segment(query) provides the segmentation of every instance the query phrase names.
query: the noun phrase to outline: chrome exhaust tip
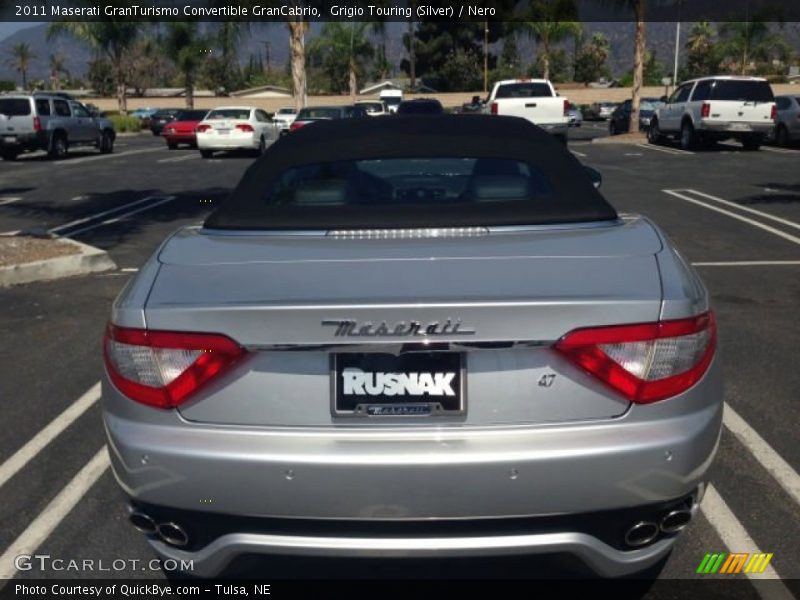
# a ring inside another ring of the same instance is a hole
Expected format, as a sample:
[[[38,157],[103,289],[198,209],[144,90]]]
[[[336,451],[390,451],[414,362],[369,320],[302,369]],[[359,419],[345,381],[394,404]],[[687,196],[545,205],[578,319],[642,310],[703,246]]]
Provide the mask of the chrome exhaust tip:
[[[129,515],[129,522],[140,532],[147,535],[151,535],[157,533],[157,526],[154,520],[146,514],[138,511],[132,511]]]
[[[159,523],[157,527],[157,532],[159,536],[164,542],[173,546],[180,547],[186,546],[189,542],[189,538],[187,533],[179,524],[172,522]]]
[[[678,509],[670,512],[661,520],[660,527],[661,531],[669,534],[678,532],[688,525],[692,518],[692,512],[688,509]]]
[[[659,526],[652,522],[648,522],[642,521],[632,526],[625,535],[624,542],[631,547],[638,547],[646,545],[655,540],[660,531]]]

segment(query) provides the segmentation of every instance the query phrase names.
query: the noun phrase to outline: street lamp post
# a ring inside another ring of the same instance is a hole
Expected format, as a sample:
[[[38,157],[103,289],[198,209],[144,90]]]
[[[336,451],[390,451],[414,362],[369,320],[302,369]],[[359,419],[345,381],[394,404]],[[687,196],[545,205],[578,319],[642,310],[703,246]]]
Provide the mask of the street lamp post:
[[[489,23],[486,19],[484,29],[484,45],[483,49],[484,53],[484,70],[483,77],[484,81],[483,90],[484,94],[488,93],[488,45]]]

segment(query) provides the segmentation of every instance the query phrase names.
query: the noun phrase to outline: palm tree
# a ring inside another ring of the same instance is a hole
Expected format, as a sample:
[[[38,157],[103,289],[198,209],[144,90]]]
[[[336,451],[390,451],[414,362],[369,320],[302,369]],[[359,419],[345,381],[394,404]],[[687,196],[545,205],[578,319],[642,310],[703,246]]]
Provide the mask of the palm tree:
[[[55,54],[51,54],[49,59],[50,77],[51,88],[55,90],[60,90],[60,78],[62,74],[68,75],[63,56],[57,53]]]
[[[305,34],[308,29],[308,22],[300,18],[289,18],[286,23],[289,32],[290,54],[290,59],[295,107],[298,111],[306,106],[307,102],[307,84],[306,67]]]
[[[740,71],[742,75],[746,74],[749,62],[753,59],[765,61],[776,47],[780,46],[779,38],[772,33],[769,20],[774,18],[773,12],[769,8],[754,14],[750,20],[743,22],[725,22],[720,29],[721,42],[720,49],[725,58],[729,58],[736,64],[740,63]],[[783,28],[783,23],[779,21],[779,26]]]
[[[325,23],[318,37],[313,40],[311,48],[315,52],[319,52],[324,58],[324,62],[334,71],[332,75],[336,75],[335,71],[346,63],[349,90],[351,101],[356,101],[358,77],[363,73],[365,60],[373,55],[373,47],[366,33],[370,23],[352,21],[348,23],[333,21]]]
[[[550,63],[551,49],[552,45],[562,41],[569,37],[575,37],[579,36],[582,30],[581,26],[578,22],[570,21],[552,20],[531,21],[526,23],[526,30],[529,35],[534,38],[539,45],[543,64],[543,79],[550,79]]]
[[[169,57],[182,75],[184,88],[186,109],[194,109],[194,90],[197,71],[202,63],[204,50],[208,48],[208,39],[201,33],[197,22],[171,22],[167,23],[162,43],[165,54]]]
[[[12,58],[10,62],[14,69],[22,75],[22,86],[25,91],[27,88],[27,72],[30,66],[31,61],[36,58],[36,54],[32,50],[29,44],[25,43],[20,43],[13,46],[10,51]]]
[[[687,68],[690,76],[696,76],[710,74],[714,42],[715,30],[709,21],[702,21],[693,24],[686,42],[685,47],[687,51]]]
[[[111,64],[114,74],[119,112],[127,114],[127,77],[126,60],[128,53],[135,43],[141,31],[140,24],[132,20],[104,20],[102,21],[68,21],[50,23],[48,30],[48,39],[65,34],[85,43],[107,58]]]

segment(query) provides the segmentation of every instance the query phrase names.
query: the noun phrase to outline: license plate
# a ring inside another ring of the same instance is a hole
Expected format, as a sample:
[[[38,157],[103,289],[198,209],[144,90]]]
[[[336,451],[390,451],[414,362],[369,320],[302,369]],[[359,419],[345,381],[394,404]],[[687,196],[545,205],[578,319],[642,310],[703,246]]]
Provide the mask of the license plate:
[[[214,130],[220,135],[227,135],[231,132],[230,131],[229,129],[216,129],[218,130]]]
[[[374,353],[342,353],[334,356],[332,371],[332,411],[335,416],[368,417],[418,417],[463,415],[466,411],[463,360],[462,354],[445,352],[411,352],[399,355]]]
[[[3,138],[4,142],[9,143],[15,143],[17,140],[16,136],[4,136]]]
[[[749,131],[752,129],[749,125],[741,123],[735,123],[731,125],[730,130],[735,131]]]

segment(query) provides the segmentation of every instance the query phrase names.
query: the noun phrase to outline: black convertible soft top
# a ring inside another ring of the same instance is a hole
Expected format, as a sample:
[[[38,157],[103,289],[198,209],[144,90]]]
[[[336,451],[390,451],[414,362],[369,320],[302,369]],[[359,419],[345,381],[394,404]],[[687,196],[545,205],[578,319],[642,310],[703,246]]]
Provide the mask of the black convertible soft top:
[[[474,115],[391,116],[323,121],[299,129],[279,139],[247,171],[229,198],[206,219],[204,227],[214,229],[313,229],[525,225],[613,220],[618,214],[594,187],[583,167],[563,145],[546,132],[522,118]],[[267,190],[288,171],[302,166],[344,161],[402,158],[455,158],[504,159],[526,163],[548,179],[553,191],[549,202],[506,201],[457,205],[371,206],[306,206],[271,204],[266,201]]]

